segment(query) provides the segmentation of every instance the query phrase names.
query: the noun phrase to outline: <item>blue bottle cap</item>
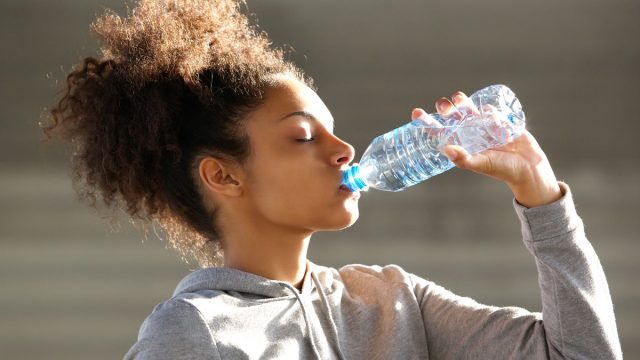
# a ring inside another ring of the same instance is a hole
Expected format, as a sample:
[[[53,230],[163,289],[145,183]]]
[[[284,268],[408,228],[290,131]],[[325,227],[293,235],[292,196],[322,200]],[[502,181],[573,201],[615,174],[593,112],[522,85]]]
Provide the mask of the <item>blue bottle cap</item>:
[[[343,172],[343,180],[342,185],[345,185],[349,190],[353,192],[360,191],[367,191],[369,187],[364,180],[360,175],[360,169],[358,163],[354,164],[348,169]]]

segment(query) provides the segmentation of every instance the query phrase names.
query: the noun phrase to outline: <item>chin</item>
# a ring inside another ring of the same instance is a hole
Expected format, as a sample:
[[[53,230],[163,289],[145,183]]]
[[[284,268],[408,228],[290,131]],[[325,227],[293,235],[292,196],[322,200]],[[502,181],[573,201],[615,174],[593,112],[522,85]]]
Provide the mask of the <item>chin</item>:
[[[357,199],[354,201],[350,201],[346,203],[344,209],[346,214],[345,214],[348,219],[348,223],[342,228],[346,228],[352,225],[356,222],[359,217],[359,206],[358,208],[359,203],[358,203]]]
[[[356,222],[359,217],[359,215],[357,214],[351,218],[349,222],[345,223],[344,226],[338,228],[335,230],[342,230],[347,228],[351,226]]]
[[[359,211],[356,203],[353,208],[348,208],[344,209],[339,213],[334,213],[332,217],[326,219],[331,219],[331,224],[327,224],[325,231],[326,230],[331,231],[335,231],[342,230],[351,226],[356,222],[359,217]]]

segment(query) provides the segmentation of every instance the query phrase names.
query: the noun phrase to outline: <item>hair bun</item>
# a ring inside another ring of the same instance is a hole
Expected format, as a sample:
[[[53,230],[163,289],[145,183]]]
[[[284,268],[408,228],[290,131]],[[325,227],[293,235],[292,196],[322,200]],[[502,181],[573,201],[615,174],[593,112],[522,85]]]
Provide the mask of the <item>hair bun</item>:
[[[282,61],[282,51],[270,49],[268,40],[264,33],[259,33],[250,26],[246,17],[241,13],[239,8],[243,1],[223,0],[212,1],[202,0],[179,0],[165,1],[141,0],[126,19],[109,10],[92,24],[92,29],[102,41],[103,45],[101,49],[104,59],[112,59],[122,66],[122,71],[126,71],[131,80],[148,81],[164,75],[170,78],[180,77],[187,83],[197,82],[198,74],[205,68],[225,69],[225,74],[232,76],[243,73],[248,64],[276,65]]]

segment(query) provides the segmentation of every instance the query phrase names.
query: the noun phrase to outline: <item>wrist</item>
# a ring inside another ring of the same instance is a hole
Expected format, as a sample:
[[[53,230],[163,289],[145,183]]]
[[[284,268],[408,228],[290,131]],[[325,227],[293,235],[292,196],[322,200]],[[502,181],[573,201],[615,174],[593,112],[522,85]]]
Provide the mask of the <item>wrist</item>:
[[[549,180],[541,183],[531,182],[515,186],[510,186],[516,200],[520,204],[528,208],[536,207],[546,205],[554,202],[560,199],[563,195],[560,187],[558,183],[555,179],[553,181]]]
[[[520,182],[508,185],[513,193],[517,202],[524,206],[529,208],[546,205],[556,201],[563,196],[560,186],[550,166],[535,166]]]

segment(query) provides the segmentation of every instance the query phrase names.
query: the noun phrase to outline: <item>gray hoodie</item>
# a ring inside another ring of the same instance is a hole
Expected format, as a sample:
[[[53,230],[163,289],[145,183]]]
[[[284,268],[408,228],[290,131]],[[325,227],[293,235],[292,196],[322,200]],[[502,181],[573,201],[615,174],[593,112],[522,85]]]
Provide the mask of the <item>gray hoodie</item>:
[[[622,359],[622,355],[608,286],[599,260],[585,236],[582,222],[576,213],[569,188],[562,182],[563,198],[549,205],[528,209],[513,201],[520,222],[525,245],[534,257],[537,265],[543,308],[542,313],[533,313],[520,308],[486,306],[467,298],[455,295],[443,288],[393,265],[385,266],[348,265],[338,270],[308,263],[301,292],[287,283],[228,268],[205,268],[189,274],[178,285],[172,298],[158,305],[143,323],[137,340],[124,359],[464,359]]]

